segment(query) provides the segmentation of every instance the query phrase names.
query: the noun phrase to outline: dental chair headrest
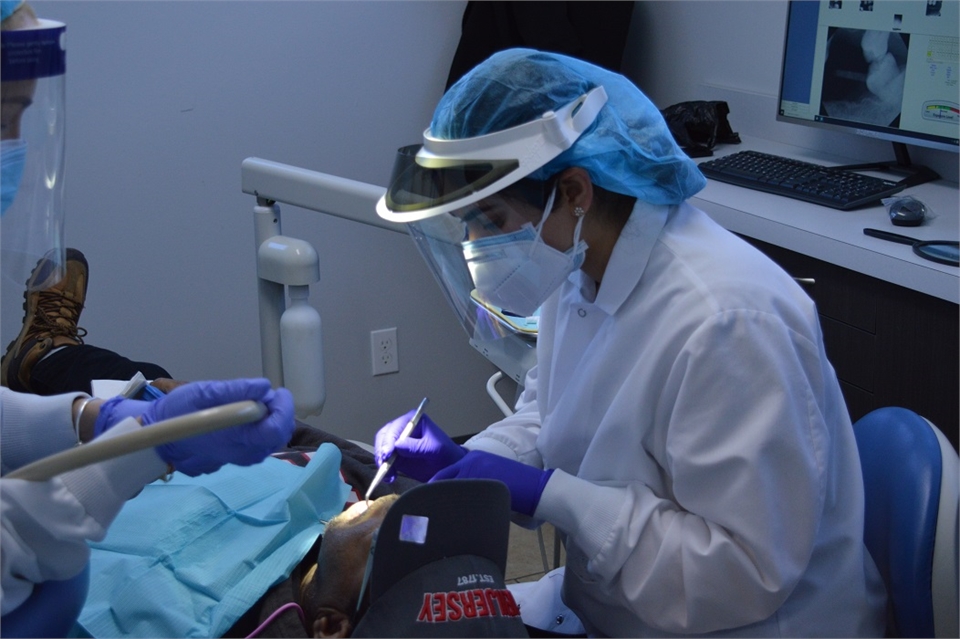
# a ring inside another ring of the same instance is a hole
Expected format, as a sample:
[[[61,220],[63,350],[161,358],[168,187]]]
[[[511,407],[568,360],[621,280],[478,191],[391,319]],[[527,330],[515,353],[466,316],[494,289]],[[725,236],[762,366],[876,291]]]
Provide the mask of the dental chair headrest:
[[[384,519],[375,540],[368,589],[369,607],[352,633],[354,637],[528,637],[513,597],[504,582],[510,523],[510,500],[508,488],[501,482],[489,480],[449,480],[425,484],[407,491],[393,504]]]

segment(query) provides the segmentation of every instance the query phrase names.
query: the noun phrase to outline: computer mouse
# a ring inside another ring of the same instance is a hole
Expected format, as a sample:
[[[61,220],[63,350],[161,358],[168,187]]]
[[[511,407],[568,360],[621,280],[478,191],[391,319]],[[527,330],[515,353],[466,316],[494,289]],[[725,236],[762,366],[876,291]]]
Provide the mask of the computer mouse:
[[[904,198],[893,203],[889,209],[889,213],[892,224],[899,226],[918,226],[923,222],[926,211],[925,205],[921,202],[912,198]]]

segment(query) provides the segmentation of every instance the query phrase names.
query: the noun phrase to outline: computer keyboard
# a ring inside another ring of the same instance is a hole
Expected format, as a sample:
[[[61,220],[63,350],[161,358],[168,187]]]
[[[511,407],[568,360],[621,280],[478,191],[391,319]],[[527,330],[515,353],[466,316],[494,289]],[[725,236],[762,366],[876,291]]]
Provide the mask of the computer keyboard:
[[[700,163],[699,167],[704,175],[715,180],[842,210],[849,210],[878,203],[880,199],[901,191],[906,186],[901,183],[856,173],[850,171],[753,151],[741,151],[733,154]]]

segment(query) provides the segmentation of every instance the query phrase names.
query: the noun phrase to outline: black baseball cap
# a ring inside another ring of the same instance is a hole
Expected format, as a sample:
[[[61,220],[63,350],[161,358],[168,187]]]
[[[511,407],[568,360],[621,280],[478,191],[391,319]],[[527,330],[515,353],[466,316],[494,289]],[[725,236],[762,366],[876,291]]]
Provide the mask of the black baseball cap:
[[[375,539],[367,591],[361,595],[368,598],[369,606],[352,633],[354,637],[528,637],[517,605],[504,580],[510,525],[510,498],[508,489],[502,482],[491,480],[445,480],[421,485],[404,492],[387,512]]]

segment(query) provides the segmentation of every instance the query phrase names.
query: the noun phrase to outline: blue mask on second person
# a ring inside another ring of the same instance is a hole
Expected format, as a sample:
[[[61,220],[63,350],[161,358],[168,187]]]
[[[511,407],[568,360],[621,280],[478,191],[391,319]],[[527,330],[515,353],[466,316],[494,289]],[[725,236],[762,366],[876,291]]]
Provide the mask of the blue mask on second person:
[[[26,143],[21,140],[3,140],[0,144],[0,180],[2,188],[2,208],[0,208],[0,216],[4,215],[9,207],[13,202],[17,194],[24,170],[26,155]]]

